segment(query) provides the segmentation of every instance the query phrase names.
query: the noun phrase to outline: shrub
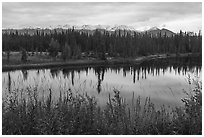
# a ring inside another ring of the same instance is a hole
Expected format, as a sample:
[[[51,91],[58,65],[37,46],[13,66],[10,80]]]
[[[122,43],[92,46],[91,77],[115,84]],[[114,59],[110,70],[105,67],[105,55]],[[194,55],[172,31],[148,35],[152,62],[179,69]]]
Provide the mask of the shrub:
[[[27,54],[25,49],[23,48],[21,52],[22,52],[21,61],[26,62],[27,60]]]
[[[71,48],[70,47],[66,42],[62,52],[62,56],[63,60],[66,60],[71,58]]]
[[[120,91],[114,89],[114,97],[109,96],[107,104],[104,108],[100,108],[97,104],[97,100],[93,97],[89,96],[86,94],[74,94],[70,89],[62,94],[61,91],[58,100],[53,100],[51,88],[49,91],[49,95],[45,98],[39,98],[37,88],[32,89],[28,87],[26,91],[22,91],[19,95],[19,90],[11,91],[11,96],[9,96],[2,101],[2,133],[7,134],[82,134],[146,134],[202,134],[202,94],[201,92],[202,88],[201,83],[198,83],[192,94],[188,94],[187,98],[183,99],[185,106],[176,108],[168,111],[165,106],[161,106],[157,111],[150,98],[146,98],[144,105],[141,104],[141,98],[139,97],[135,99],[133,93],[132,106],[126,104],[125,99],[120,96]]]
[[[55,57],[59,54],[58,53],[60,45],[56,39],[55,41],[52,37],[50,44],[49,43],[49,47],[48,51],[50,56]]]

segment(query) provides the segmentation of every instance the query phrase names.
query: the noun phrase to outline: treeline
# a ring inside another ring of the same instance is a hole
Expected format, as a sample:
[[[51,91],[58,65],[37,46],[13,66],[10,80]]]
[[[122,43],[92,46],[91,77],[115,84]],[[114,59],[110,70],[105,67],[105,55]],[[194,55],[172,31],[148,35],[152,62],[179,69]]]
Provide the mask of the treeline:
[[[111,56],[132,57],[151,54],[164,53],[184,53],[191,52],[195,53],[202,52],[202,37],[200,33],[197,35],[190,35],[181,31],[177,34],[168,37],[165,35],[158,34],[157,37],[151,35],[147,33],[139,33],[135,32],[134,34],[125,33],[125,36],[121,29],[118,34],[117,32],[111,34],[106,31],[97,30],[91,35],[85,32],[79,32],[69,28],[66,32],[58,33],[56,32],[51,34],[47,34],[43,32],[38,32],[34,35],[25,34],[20,36],[16,30],[16,33],[6,34],[7,33],[2,34],[3,39],[2,40],[3,51],[20,51],[24,49],[31,52],[37,51],[38,52],[44,52],[49,51],[55,56],[58,52],[58,51],[65,55],[64,59],[79,55],[82,52],[89,52],[91,51],[97,55],[103,55],[107,53]]]

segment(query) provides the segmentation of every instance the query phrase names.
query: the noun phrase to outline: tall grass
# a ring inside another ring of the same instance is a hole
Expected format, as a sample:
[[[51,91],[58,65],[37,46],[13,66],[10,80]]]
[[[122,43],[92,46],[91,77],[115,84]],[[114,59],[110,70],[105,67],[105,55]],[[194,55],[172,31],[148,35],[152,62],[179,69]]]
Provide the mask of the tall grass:
[[[95,98],[87,95],[73,94],[71,90],[69,90],[62,95],[61,92],[57,101],[54,101],[52,95],[52,90],[49,90],[49,96],[45,99],[39,99],[37,89],[28,88],[26,92],[29,93],[27,98],[23,96],[19,97],[19,94],[14,94],[6,100],[3,100],[2,109],[2,134],[34,134],[40,134],[73,134],[71,135],[80,134],[141,134],[184,134],[202,134],[202,85],[200,82],[196,82],[196,87],[193,89],[191,94],[187,94],[187,98],[183,99],[184,107],[178,107],[169,111],[163,106],[158,110],[155,109],[155,105],[152,103],[150,98],[146,98],[144,105],[141,104],[141,98],[139,97],[135,98],[133,94],[131,107],[126,104],[125,99],[120,96],[120,92],[114,89],[114,96],[109,96],[107,104],[103,109],[97,105],[97,102]]]

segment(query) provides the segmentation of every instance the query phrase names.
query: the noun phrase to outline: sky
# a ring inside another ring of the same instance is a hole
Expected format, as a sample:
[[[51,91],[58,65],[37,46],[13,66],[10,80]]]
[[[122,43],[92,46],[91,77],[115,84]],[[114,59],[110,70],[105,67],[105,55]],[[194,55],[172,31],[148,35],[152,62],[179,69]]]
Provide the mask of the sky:
[[[131,2],[127,3],[123,2],[114,2],[110,3],[106,2],[100,2],[95,3],[91,2],[86,3],[78,2],[79,3],[63,2],[56,3],[50,2],[43,2],[45,3],[37,2],[32,2],[26,3],[18,2],[2,2],[2,28],[20,28],[32,26],[33,27],[44,27],[62,25],[68,24],[71,25],[121,25],[133,26],[136,30],[145,30],[155,26],[159,28],[166,28],[171,30],[175,32],[184,31],[188,31],[197,32],[202,29],[202,2],[180,2],[182,3],[174,2],[168,2],[163,3],[153,2],[147,2],[143,3],[139,2]]]

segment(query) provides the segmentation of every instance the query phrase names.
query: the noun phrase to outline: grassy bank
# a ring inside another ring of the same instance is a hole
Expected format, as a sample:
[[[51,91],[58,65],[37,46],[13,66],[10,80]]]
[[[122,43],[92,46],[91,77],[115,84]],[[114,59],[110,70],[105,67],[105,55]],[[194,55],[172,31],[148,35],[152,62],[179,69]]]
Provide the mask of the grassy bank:
[[[109,96],[106,106],[102,109],[97,104],[97,100],[93,97],[86,95],[74,94],[71,90],[67,90],[66,94],[61,94],[57,101],[54,101],[52,97],[52,91],[50,90],[47,99],[40,99],[38,96],[39,91],[35,89],[28,89],[22,92],[26,93],[26,98],[14,90],[12,95],[2,101],[2,134],[52,134],[101,134],[99,135],[108,134],[166,134],[202,134],[202,82],[194,82],[195,86],[195,89],[187,94],[187,98],[183,99],[184,107],[174,108],[169,111],[163,106],[158,110],[155,109],[155,105],[152,103],[150,98],[146,98],[145,104],[142,106],[140,97],[136,98],[133,95],[131,107],[125,103],[125,99],[120,96],[120,91],[114,90],[115,96]],[[191,84],[192,81],[188,82]]]
[[[20,53],[14,53],[10,55],[10,59],[8,62],[6,55],[3,55],[2,58],[2,70],[4,71],[8,71],[22,69],[33,69],[57,67],[61,67],[65,66],[67,67],[80,66],[84,66],[89,65],[87,66],[96,65],[107,65],[126,64],[138,64],[144,61],[153,59],[162,58],[172,57],[181,56],[181,57],[188,56],[198,56],[201,54],[193,54],[189,53],[181,54],[175,55],[177,54],[159,54],[155,55],[143,56],[135,58],[113,58],[105,60],[101,60],[92,58],[93,59],[88,58],[80,59],[72,59],[65,61],[59,58],[53,59],[51,58],[47,55],[40,55],[40,54],[28,57],[28,61],[26,62],[22,62]]]

